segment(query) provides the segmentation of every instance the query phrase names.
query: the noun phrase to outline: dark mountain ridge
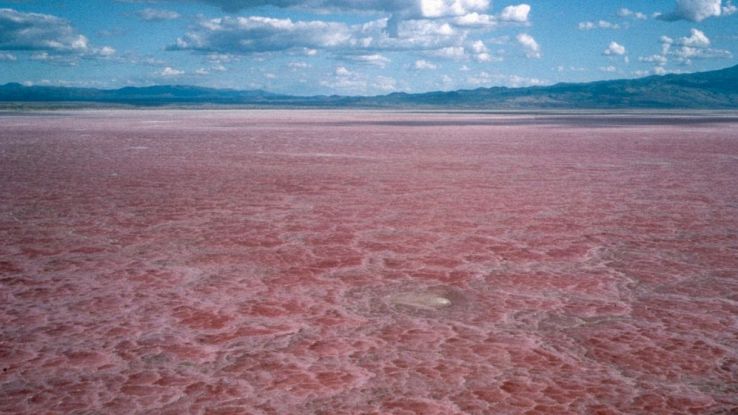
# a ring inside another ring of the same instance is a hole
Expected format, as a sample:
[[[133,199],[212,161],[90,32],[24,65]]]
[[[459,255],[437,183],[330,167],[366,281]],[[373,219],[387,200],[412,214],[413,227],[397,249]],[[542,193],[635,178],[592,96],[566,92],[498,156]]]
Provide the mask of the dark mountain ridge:
[[[24,86],[15,82],[0,86],[0,102],[33,102],[119,104],[137,106],[190,105],[217,105],[275,107],[307,107],[448,108],[529,109],[608,109],[643,108],[666,109],[692,108],[713,109],[738,109],[738,65],[725,69],[687,74],[673,74],[640,78],[577,83],[561,83],[553,85],[517,88],[497,87],[450,91],[439,91],[413,94],[401,92],[378,96],[314,96],[306,97],[275,94],[260,90],[219,89],[182,85],[169,85],[107,89],[36,86]]]

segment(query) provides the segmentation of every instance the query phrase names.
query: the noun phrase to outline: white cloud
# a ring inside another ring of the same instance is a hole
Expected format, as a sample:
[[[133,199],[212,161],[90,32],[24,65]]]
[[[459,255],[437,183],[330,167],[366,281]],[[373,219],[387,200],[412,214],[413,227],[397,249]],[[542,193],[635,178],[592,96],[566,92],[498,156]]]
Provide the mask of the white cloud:
[[[105,46],[97,50],[96,54],[102,57],[110,57],[116,54],[116,50],[114,48],[107,46]]]
[[[417,3],[420,9],[420,13],[422,17],[433,18],[451,16],[461,16],[473,12],[485,12],[489,7],[489,0],[419,0]]]
[[[386,16],[360,24],[349,24],[339,21],[317,20],[294,20],[287,18],[273,18],[255,15],[247,16],[228,16],[217,18],[201,18],[172,44],[168,46],[167,50],[186,50],[203,53],[226,53],[240,55],[280,52],[316,54],[320,51],[328,51],[340,59],[348,59],[383,67],[389,63],[383,52],[406,51],[420,52],[426,55],[433,53],[453,55],[455,59],[463,58],[463,47],[469,43],[469,38],[499,25],[527,25],[531,9],[528,3],[506,6],[497,14],[488,14],[490,0],[241,0],[199,0],[220,6],[225,10],[232,11],[262,5],[303,9],[317,13],[333,10],[350,11],[380,11]],[[532,38],[526,38],[527,55],[531,57],[541,56],[538,46]],[[469,57],[483,61],[492,60],[489,52]]]
[[[690,32],[690,36],[682,37],[674,41],[666,36],[662,37],[662,51],[675,57],[678,62],[685,64],[691,64],[692,59],[728,59],[732,57],[732,53],[727,50],[709,48],[711,41],[702,31],[693,28]]]
[[[603,20],[599,20],[598,22],[591,22],[589,21],[585,22],[581,22],[577,25],[579,30],[592,30],[596,28],[607,29],[620,29],[620,26],[618,24]]]
[[[380,54],[369,54],[365,55],[348,55],[343,57],[353,61],[373,65],[382,68],[387,67],[385,66],[391,62],[391,60]]]
[[[528,18],[531,8],[531,6],[527,4],[520,4],[518,5],[513,5],[505,7],[500,14],[500,20],[504,21],[520,23],[524,23],[528,22]]]
[[[249,17],[227,17],[201,20],[195,27],[167,48],[171,50],[187,50],[235,54],[246,54],[292,50],[301,50],[313,55],[319,50],[330,50],[340,53],[371,55],[379,51],[432,50],[460,45],[467,35],[466,31],[458,30],[444,20],[410,20],[399,22],[392,37],[388,31],[389,19],[384,18],[353,26],[338,22],[316,21],[297,21],[257,16]]]
[[[227,12],[234,12],[244,9],[268,5],[287,8],[295,8],[317,13],[323,13],[327,11],[362,12],[375,11],[398,15],[407,18],[432,18],[461,16],[473,12],[484,12],[489,8],[490,4],[489,0],[413,0],[409,1],[395,0],[199,0],[199,1],[212,4],[220,7]]]
[[[645,20],[648,18],[647,17],[644,13],[640,12],[636,12],[631,10],[627,8],[621,8],[618,12],[618,16],[624,18],[632,18],[638,20]]]
[[[696,22],[700,22],[708,18],[720,16],[722,12],[721,0],[677,0],[675,9],[672,12],[659,15],[658,18],[662,20],[669,21],[686,20]]]
[[[728,16],[734,14],[738,12],[738,7],[734,6],[732,2],[733,1],[728,0],[725,5],[725,6],[722,7],[722,14],[726,16]]]
[[[310,63],[299,61],[288,62],[288,66],[290,69],[297,70],[306,69],[311,67]]]
[[[527,57],[530,58],[541,58],[540,46],[533,37],[525,33],[521,33],[516,36],[516,39],[523,48]]]
[[[486,46],[483,41],[479,40],[477,40],[472,44],[471,48],[474,53],[478,54],[487,52],[488,50]]]
[[[180,17],[179,13],[169,10],[156,9],[150,8],[146,8],[136,12],[136,15],[140,18],[145,21],[159,21],[174,20]]]
[[[473,42],[471,46],[472,55],[475,60],[479,62],[489,62],[493,60],[493,58],[483,41],[479,40]]]
[[[566,66],[561,65],[556,67],[557,72],[568,72],[566,71],[575,72],[583,72],[587,71],[587,69],[583,67],[571,66],[566,67]]]
[[[0,50],[35,51],[39,57],[47,57],[39,60],[60,61],[66,61],[72,63],[75,58],[82,57],[92,58],[97,57],[108,57],[113,49],[109,47],[101,49],[92,47],[86,37],[76,31],[67,20],[51,15],[46,14],[21,12],[7,8],[0,8]]]
[[[708,37],[702,31],[693,28],[689,37],[681,37],[677,43],[684,46],[693,47],[697,47],[702,48],[710,46],[710,41]]]
[[[461,59],[465,57],[464,47],[460,46],[452,46],[429,51],[428,53],[429,55],[451,59]]]
[[[497,16],[483,13],[473,12],[459,16],[453,19],[454,25],[464,27],[491,28],[501,23],[518,24],[528,24],[531,6],[527,4],[506,6]]]
[[[668,61],[668,60],[665,55],[657,54],[653,55],[643,57],[639,57],[639,61],[643,62],[652,63],[657,64],[655,65],[661,66],[665,65]]]
[[[159,70],[158,75],[165,77],[174,77],[182,75],[186,72],[170,67],[165,67],[160,72]]]
[[[346,68],[347,67],[341,66],[339,66],[335,68],[335,74],[338,76],[347,76],[351,75],[351,71]]]
[[[613,73],[617,71],[617,68],[614,66],[610,65],[605,67],[601,67],[598,69],[602,72],[611,73]]]
[[[323,87],[342,94],[354,94],[365,95],[369,93],[385,93],[396,89],[396,82],[393,78],[385,76],[378,76],[371,78],[362,73],[350,70],[342,66],[338,66],[330,77],[319,81],[319,85]]]
[[[671,58],[678,63],[685,65],[690,65],[693,59],[729,59],[733,57],[732,53],[727,50],[710,48],[711,42],[709,38],[703,31],[692,28],[689,36],[681,37],[675,40],[667,36],[661,36],[660,41],[661,45],[661,49],[660,53],[648,56],[643,56],[638,59],[642,62],[653,63],[655,66],[652,70],[654,74],[660,75],[666,72],[665,67]]]
[[[207,56],[207,60],[210,62],[219,64],[230,63],[238,60],[238,57],[232,54],[224,53],[209,53]]]
[[[626,52],[626,48],[618,43],[614,41],[611,41],[607,48],[603,51],[603,54],[608,56],[617,55],[621,56],[625,54]]]
[[[16,61],[17,59],[18,58],[14,55],[10,53],[0,53],[0,61]]]
[[[351,38],[351,34],[347,25],[340,23],[317,21],[293,21],[289,19],[283,19],[255,16],[247,17],[229,17],[201,20],[196,29],[177,39],[177,43],[169,48],[175,50],[194,50],[227,53],[249,53],[269,51],[279,51],[294,48],[329,48],[348,43]]]
[[[497,24],[497,18],[491,15],[487,14],[481,14],[474,12],[462,16],[456,17],[453,21],[455,25],[465,27],[491,27]]]
[[[420,59],[422,60],[416,60],[413,66],[415,70],[433,70],[437,69],[437,65],[429,61]]]
[[[542,85],[548,84],[546,82],[537,78],[531,78],[515,75],[491,74],[485,71],[481,71],[470,75],[466,80],[469,84],[477,86],[496,86],[519,87]]]

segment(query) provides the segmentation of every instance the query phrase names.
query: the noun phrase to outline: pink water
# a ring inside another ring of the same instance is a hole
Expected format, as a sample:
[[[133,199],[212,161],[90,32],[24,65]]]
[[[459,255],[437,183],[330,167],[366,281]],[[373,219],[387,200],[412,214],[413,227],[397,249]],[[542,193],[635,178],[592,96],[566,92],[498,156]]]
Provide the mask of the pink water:
[[[61,414],[738,414],[738,117],[442,114],[306,111],[81,111],[0,115],[0,413]]]

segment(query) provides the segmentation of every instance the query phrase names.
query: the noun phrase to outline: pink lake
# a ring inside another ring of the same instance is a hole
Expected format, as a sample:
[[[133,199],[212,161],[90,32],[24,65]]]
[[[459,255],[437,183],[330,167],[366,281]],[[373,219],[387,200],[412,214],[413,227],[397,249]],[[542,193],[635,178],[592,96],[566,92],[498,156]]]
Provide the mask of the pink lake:
[[[738,114],[572,114],[416,113],[365,111],[286,111],[99,110],[0,113],[0,414],[391,414],[396,415],[521,414],[738,414]]]

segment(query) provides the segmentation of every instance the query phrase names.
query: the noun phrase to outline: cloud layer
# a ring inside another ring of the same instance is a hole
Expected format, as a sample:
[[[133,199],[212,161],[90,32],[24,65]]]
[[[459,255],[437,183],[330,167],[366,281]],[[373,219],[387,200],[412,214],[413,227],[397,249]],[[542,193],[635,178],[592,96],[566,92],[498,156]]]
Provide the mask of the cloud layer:
[[[91,46],[88,38],[76,31],[67,20],[51,15],[36,13],[26,13],[6,8],[0,10],[0,50],[13,51],[29,51],[36,52],[35,56],[37,60],[67,60],[77,56],[93,56],[108,57],[114,54],[115,50],[110,47],[95,48]]]
[[[735,13],[737,9],[728,1],[724,7],[721,0],[677,0],[675,9],[671,12],[659,16],[659,19],[667,21],[685,20],[695,22],[700,22],[708,18],[721,16],[722,14],[729,15]]]
[[[471,37],[490,31],[496,24],[524,25],[528,23],[530,8],[527,4],[505,7],[499,16],[473,13],[451,18],[427,18],[399,20],[388,17],[371,20],[366,23],[351,25],[341,22],[317,20],[306,21],[258,16],[227,16],[210,19],[201,19],[173,44],[168,46],[167,50],[187,50],[205,53],[250,54],[288,51],[292,52],[325,50],[348,59],[383,66],[387,63],[386,58],[380,57],[382,52],[403,51],[421,52],[430,55],[455,59],[471,58],[480,62],[492,62],[492,56],[482,40]],[[439,3],[435,9],[423,11],[430,16],[461,13],[488,3],[478,2]],[[525,34],[517,40],[530,57],[540,57],[540,45],[529,35]]]
[[[665,66],[672,60],[682,65],[690,65],[694,59],[728,59],[734,57],[730,51],[722,49],[716,49],[711,47],[711,41],[705,33],[698,29],[692,28],[689,35],[674,39],[668,36],[661,36],[660,41],[661,45],[661,49],[659,53],[653,55],[640,57],[639,61],[650,63],[654,65],[652,72],[656,74],[662,74],[666,73]]]
[[[485,12],[490,6],[489,0],[415,0],[411,1],[403,0],[198,0],[204,3],[215,5],[228,12],[236,12],[245,9],[268,5],[285,8],[295,8],[316,11],[346,11],[359,12],[376,11],[400,14],[410,17],[424,17],[429,18],[436,17],[459,16],[474,12]]]
[[[150,8],[146,8],[136,12],[136,15],[140,18],[145,21],[157,21],[174,20],[179,18],[180,14],[174,11],[168,10],[156,9]]]

